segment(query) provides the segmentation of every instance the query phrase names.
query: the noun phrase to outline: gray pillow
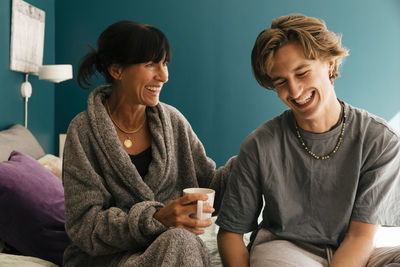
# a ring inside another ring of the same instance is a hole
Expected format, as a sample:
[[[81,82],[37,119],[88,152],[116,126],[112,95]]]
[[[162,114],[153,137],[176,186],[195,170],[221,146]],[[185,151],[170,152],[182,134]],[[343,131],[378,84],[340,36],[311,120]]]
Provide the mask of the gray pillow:
[[[12,151],[15,150],[27,154],[36,159],[42,158],[45,154],[43,149],[36,139],[29,130],[21,125],[17,124],[9,128],[0,132],[0,162],[7,161]]]

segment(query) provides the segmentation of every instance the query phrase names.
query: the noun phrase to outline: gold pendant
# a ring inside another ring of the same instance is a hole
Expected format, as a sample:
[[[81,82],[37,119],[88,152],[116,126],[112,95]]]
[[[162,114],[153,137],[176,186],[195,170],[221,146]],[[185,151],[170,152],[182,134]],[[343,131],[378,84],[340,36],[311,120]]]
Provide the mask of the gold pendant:
[[[132,147],[132,143],[133,144],[131,140],[128,138],[126,139],[125,139],[123,143],[126,148],[128,148]]]

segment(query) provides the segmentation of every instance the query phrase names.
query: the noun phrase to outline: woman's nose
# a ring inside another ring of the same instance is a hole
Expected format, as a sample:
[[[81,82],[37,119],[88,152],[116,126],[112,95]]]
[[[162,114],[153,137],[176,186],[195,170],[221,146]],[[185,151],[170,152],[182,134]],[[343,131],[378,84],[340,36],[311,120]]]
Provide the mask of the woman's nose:
[[[159,65],[159,67],[156,79],[164,83],[166,83],[168,80],[169,72],[168,74],[168,69],[167,65],[163,64],[162,63],[160,67]]]

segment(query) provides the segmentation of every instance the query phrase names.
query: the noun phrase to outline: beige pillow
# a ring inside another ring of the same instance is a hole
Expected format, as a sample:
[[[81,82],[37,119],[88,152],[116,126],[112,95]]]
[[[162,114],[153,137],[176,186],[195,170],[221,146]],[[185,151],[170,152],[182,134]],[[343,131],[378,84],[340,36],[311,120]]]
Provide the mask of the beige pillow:
[[[46,168],[51,172],[57,177],[61,180],[62,178],[62,159],[58,157],[51,154],[48,154],[38,159],[38,162]]]
[[[36,159],[44,156],[45,154],[44,150],[30,131],[21,125],[17,124],[5,130],[0,131],[0,162],[8,160],[10,154],[13,150],[24,153]]]

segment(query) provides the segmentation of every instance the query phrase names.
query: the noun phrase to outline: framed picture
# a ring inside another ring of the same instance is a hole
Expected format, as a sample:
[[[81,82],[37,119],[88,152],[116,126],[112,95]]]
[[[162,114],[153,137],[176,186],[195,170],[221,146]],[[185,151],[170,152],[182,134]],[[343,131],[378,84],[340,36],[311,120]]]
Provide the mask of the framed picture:
[[[13,0],[12,3],[11,34],[10,51],[10,70],[37,75],[39,68],[43,62],[44,37],[45,27],[45,12],[42,10],[37,8],[22,0]]]

